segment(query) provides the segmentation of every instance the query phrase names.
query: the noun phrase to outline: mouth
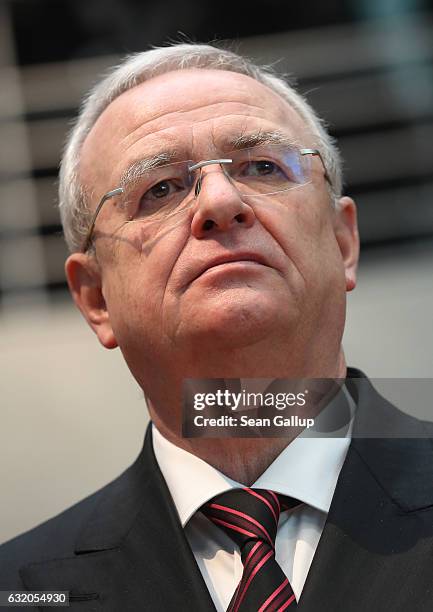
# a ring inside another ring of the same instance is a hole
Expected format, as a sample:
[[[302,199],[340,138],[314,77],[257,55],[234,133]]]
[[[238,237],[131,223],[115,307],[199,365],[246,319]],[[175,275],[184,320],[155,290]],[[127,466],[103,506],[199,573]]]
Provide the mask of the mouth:
[[[228,264],[247,263],[245,264],[260,265],[270,267],[264,257],[256,253],[242,252],[244,253],[230,253],[222,255],[204,263],[204,264],[192,280],[192,282],[207,272],[221,266]]]

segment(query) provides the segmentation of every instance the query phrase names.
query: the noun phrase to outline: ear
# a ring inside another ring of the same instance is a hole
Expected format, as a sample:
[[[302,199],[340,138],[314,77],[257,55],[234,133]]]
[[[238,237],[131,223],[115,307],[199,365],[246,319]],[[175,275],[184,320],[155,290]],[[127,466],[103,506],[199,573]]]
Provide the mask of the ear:
[[[102,290],[101,275],[98,264],[93,255],[79,253],[72,253],[65,262],[65,270],[69,288],[75,303],[83,315],[103,346],[109,349],[116,348],[118,345],[114,335]]]
[[[335,214],[334,229],[337,242],[339,246],[345,268],[346,286],[346,291],[350,291],[354,289],[356,285],[356,276],[359,257],[359,237],[357,221],[357,214],[356,205],[352,198],[346,196],[339,199]]]

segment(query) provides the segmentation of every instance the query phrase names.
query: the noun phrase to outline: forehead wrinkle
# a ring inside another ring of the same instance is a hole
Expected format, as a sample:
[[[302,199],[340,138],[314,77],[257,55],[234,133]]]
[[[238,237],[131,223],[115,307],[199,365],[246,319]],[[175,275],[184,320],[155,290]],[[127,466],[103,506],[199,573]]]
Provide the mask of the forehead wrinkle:
[[[233,100],[223,100],[216,102],[211,102],[204,104],[201,102],[189,108],[185,109],[180,108],[176,108],[172,110],[167,110],[153,116],[151,120],[157,120],[165,116],[175,115],[179,115],[183,116],[195,111],[207,109],[212,110],[216,107],[224,106],[228,104],[232,104],[244,107],[248,107],[252,109],[264,111],[266,110],[263,106],[257,105],[249,101]]]
[[[260,110],[264,115],[267,110],[260,106],[238,101],[222,101],[206,104],[197,104],[197,106],[186,110],[180,109],[169,111],[164,111],[150,117],[137,118],[139,124],[128,132],[128,134],[122,139],[126,141],[138,139],[143,137],[141,131],[146,129],[148,135],[163,131],[172,126],[176,126],[176,118],[182,118],[180,124],[187,119],[188,114],[200,110],[208,109],[209,112],[217,107],[226,105],[232,103],[243,107],[235,111],[235,109],[225,110],[224,115],[243,115],[250,116],[253,110]],[[213,118],[218,119],[220,115],[209,115],[198,120],[194,118],[194,123],[198,123],[206,121]],[[157,122],[156,126],[152,127],[153,122]],[[247,111],[247,106],[250,110],[249,114]]]

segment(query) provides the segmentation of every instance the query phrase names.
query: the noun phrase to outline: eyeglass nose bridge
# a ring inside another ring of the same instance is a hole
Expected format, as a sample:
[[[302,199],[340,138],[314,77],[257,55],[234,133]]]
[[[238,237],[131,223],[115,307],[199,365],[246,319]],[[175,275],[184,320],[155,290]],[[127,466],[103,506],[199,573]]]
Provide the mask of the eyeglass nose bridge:
[[[227,159],[214,159],[201,161],[188,167],[188,172],[192,172],[196,170],[200,170],[204,167],[210,165],[219,164],[219,165],[232,163],[234,161],[231,159]],[[200,193],[202,185],[202,176],[201,171],[197,181],[194,190],[195,197],[197,197]]]

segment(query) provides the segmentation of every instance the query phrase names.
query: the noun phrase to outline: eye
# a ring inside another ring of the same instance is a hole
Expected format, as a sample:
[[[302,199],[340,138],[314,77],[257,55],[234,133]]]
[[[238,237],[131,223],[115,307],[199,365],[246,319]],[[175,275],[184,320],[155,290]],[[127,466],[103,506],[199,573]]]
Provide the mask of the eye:
[[[175,179],[165,179],[156,183],[144,192],[140,199],[141,207],[148,208],[160,207],[166,205],[171,205],[183,194],[185,190],[182,182]]]
[[[269,160],[260,160],[250,161],[246,166],[244,170],[244,174],[251,176],[263,176],[270,175],[281,174],[282,172],[281,168],[274,162]]]
[[[143,199],[150,197],[150,199],[160,199],[165,197],[171,194],[175,188],[172,182],[168,181],[167,179],[156,184],[151,188],[144,194]]]
[[[166,211],[176,207],[181,203],[186,196],[187,191],[182,179],[177,178],[169,178],[156,182],[150,187],[142,191],[143,195],[138,200],[138,206],[133,216],[137,214],[147,216],[156,213]]]

